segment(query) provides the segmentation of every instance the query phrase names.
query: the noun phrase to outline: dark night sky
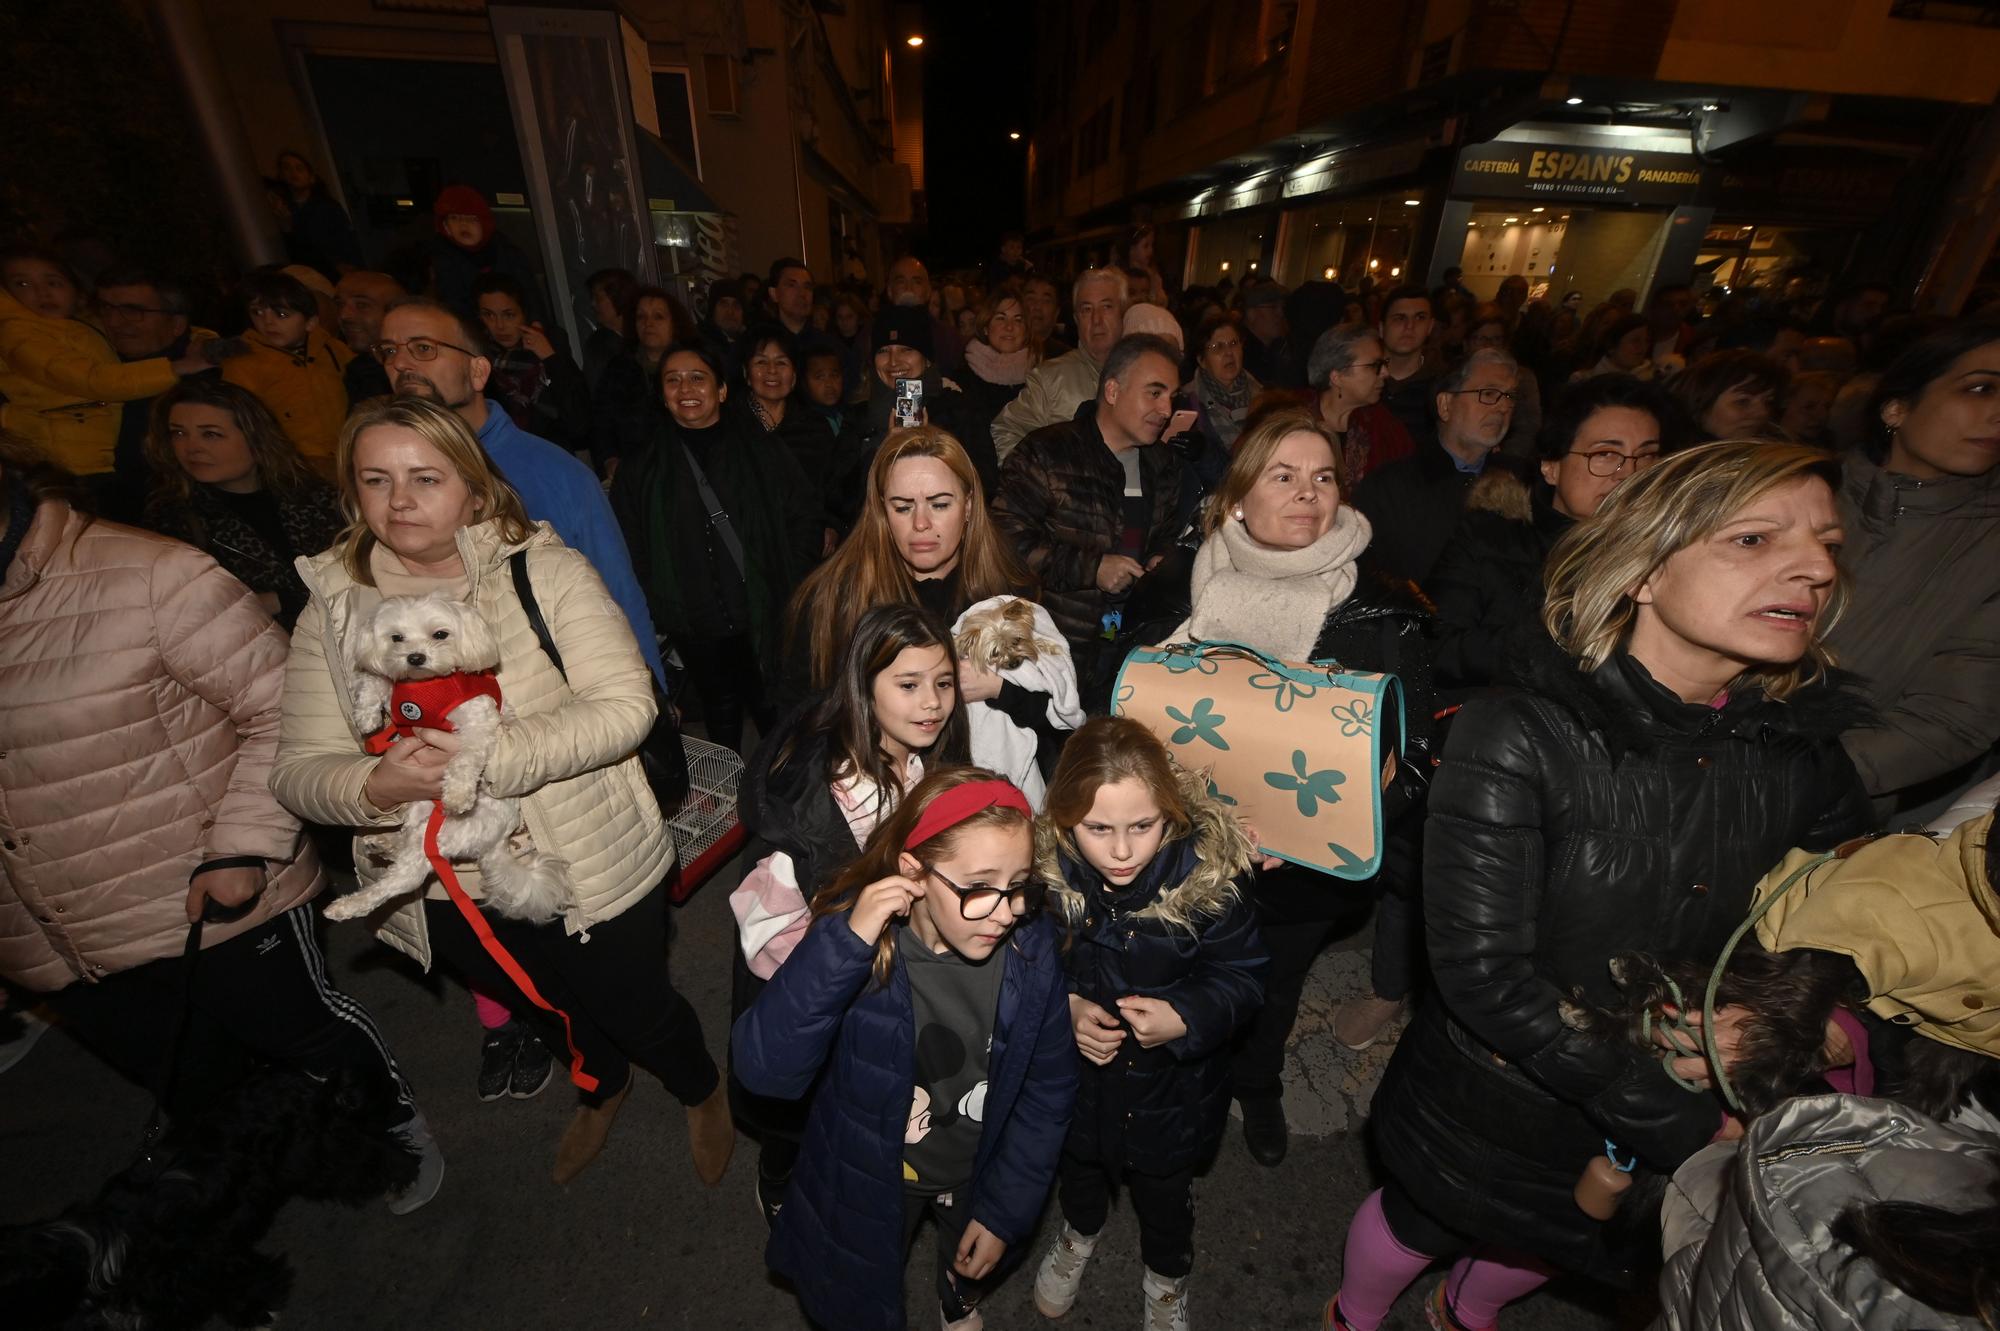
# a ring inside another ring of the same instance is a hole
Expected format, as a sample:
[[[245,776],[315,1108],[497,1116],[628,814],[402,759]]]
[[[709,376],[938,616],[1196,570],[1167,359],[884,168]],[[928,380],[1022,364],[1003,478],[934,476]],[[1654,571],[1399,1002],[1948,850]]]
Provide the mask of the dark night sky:
[[[932,0],[925,4],[925,166],[929,232],[920,248],[933,268],[980,263],[993,254],[1000,232],[1021,227],[1024,219],[1027,106],[1033,81],[1033,7],[1029,0]],[[1007,132],[1020,129],[1024,140],[1010,143]]]

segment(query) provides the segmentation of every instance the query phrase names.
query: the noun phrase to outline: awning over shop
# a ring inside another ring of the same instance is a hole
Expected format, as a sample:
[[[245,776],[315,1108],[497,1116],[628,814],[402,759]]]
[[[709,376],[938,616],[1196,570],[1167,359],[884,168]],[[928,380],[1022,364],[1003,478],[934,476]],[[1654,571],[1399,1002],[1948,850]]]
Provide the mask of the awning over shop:
[[[699,212],[718,213],[722,211],[706,193],[688,168],[684,166],[660,137],[635,124],[634,129],[648,208],[671,212]]]

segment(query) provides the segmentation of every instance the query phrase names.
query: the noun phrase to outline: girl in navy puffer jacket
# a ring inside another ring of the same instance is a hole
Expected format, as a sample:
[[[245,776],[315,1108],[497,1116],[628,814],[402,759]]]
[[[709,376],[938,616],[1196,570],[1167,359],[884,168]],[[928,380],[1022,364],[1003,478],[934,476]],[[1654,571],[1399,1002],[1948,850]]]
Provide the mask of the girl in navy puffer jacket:
[[[902,1268],[914,1231],[927,1212],[939,1226],[937,1293],[947,1328],[976,1328],[978,1295],[1032,1232],[1044,1204],[1076,1094],[1076,1060],[1054,922],[1036,913],[1032,817],[1027,799],[1014,786],[978,768],[952,768],[930,774],[877,826],[858,859],[813,900],[814,925],[734,1029],[735,1074],[756,1094],[798,1098],[813,1090],[803,1148],[766,1254],[771,1269],[791,1279],[810,1318],[830,1331],[903,1331]]]
[[[1066,746],[1046,801],[1043,875],[1071,932],[1066,958],[1074,1039],[1084,1059],[1077,1104],[1061,1160],[1059,1194],[1065,1224],[1036,1274],[1035,1305],[1051,1319],[1069,1311],[1104,1223],[1112,1184],[1123,1182],[1139,1224],[1147,1327],[1185,1328],[1187,1283],[1193,1260],[1193,1176],[1212,1158],[1227,1125],[1230,1038],[1261,1004],[1268,954],[1238,884],[1252,863],[1250,839],[1198,774],[1177,769],[1164,746],[1146,727],[1128,718],[1096,718],[1077,731]]]

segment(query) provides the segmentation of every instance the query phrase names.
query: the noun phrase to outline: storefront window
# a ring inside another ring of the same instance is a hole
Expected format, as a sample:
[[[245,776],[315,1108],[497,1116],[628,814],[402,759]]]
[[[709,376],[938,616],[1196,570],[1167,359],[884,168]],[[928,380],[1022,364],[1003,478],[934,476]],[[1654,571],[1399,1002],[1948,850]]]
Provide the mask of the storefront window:
[[[1316,280],[1335,280],[1353,289],[1365,277],[1372,277],[1378,287],[1401,282],[1412,252],[1421,200],[1415,194],[1399,192],[1380,196],[1352,197],[1287,211],[1274,270],[1279,280],[1290,285]]]
[[[1276,214],[1261,210],[1246,211],[1203,222],[1194,230],[1188,274],[1188,285],[1214,285],[1226,278],[1240,284],[1250,275],[1263,275],[1268,242],[1277,224]]]
[[[1712,286],[1726,294],[1757,288],[1777,291],[1794,275],[1842,268],[1854,243],[1853,230],[1728,223],[1709,226],[1696,262],[1696,284],[1701,290]]]
[[[1581,291],[1586,308],[1605,301],[1614,291],[1627,287],[1643,296],[1651,287],[1670,214],[1648,210],[1565,208],[1512,201],[1473,201],[1460,261],[1465,285],[1481,300],[1491,299],[1506,278],[1518,275],[1528,279],[1530,299],[1560,300],[1571,291]]]

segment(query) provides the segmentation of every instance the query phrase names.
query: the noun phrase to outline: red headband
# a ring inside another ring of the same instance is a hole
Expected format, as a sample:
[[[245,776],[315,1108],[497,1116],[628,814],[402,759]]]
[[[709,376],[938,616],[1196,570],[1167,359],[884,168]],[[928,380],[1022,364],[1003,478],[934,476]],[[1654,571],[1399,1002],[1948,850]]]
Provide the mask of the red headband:
[[[934,799],[924,811],[906,842],[906,848],[913,848],[989,807],[1015,808],[1032,819],[1033,811],[1025,795],[1009,781],[998,779],[970,781],[954,787]]]

